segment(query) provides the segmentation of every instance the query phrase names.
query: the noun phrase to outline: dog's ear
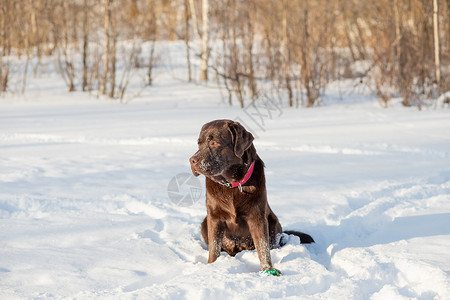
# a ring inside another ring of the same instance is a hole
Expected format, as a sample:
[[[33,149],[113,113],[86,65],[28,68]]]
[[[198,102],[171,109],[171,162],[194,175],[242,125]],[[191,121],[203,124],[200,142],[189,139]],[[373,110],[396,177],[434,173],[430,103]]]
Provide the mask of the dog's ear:
[[[233,122],[229,124],[229,129],[231,133],[233,139],[234,147],[234,152],[237,157],[242,158],[243,155],[246,150],[250,148],[254,139],[253,135],[244,128],[240,123],[236,122]]]

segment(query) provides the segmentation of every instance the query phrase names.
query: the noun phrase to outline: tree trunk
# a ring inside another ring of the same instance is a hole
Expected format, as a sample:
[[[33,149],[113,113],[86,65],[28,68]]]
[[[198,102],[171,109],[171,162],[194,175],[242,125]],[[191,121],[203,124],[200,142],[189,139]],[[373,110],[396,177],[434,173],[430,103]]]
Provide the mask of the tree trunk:
[[[395,33],[395,40],[394,44],[395,46],[396,64],[398,65],[400,61],[401,51],[401,45],[400,41],[401,37],[400,28],[400,21],[398,5],[398,0],[394,0],[393,7],[394,13]]]
[[[148,80],[148,84],[150,87],[153,83],[153,74],[154,60],[154,56],[156,40],[154,37],[151,43],[149,58],[149,63],[147,75]]]
[[[301,68],[301,72],[302,76],[301,76],[306,92],[307,103],[307,107],[311,107],[315,104],[315,99],[314,95],[312,91],[311,80],[312,82],[311,73],[311,63],[309,39],[308,24],[308,10],[306,7],[304,10],[304,18],[303,23],[304,21],[303,36],[302,38],[303,42],[301,55],[302,61]]]
[[[36,18],[36,9],[34,5],[34,1],[30,0],[29,2],[29,6],[31,10],[30,21],[31,27],[31,31],[30,46],[35,46],[37,50],[37,54],[39,58],[41,55],[40,51],[40,47],[38,39],[37,21]]]
[[[197,14],[194,0],[189,0],[189,4],[192,18],[193,26],[194,33],[196,37],[199,42],[201,41],[201,36],[199,32]],[[200,45],[201,47],[201,44]]]
[[[283,0],[283,18],[282,22],[283,28],[283,37],[284,57],[283,55],[284,61],[284,71],[286,87],[287,91],[288,91],[289,107],[293,107],[293,94],[290,79],[290,58],[288,40],[289,42],[288,30],[287,25],[287,18],[289,6],[289,0]]]
[[[208,47],[209,37],[209,0],[202,0],[202,32],[201,55],[200,76],[200,80],[204,81],[208,81],[208,65],[209,51]]]
[[[1,50],[0,59],[0,95],[2,91],[3,92],[6,92],[8,84],[9,66],[9,59],[7,63],[4,63],[4,58],[2,57],[6,56],[6,53],[8,48],[7,44],[8,44],[7,32],[5,27],[7,15],[6,12],[8,11],[8,7],[2,7],[1,10],[2,15],[0,25],[0,36],[1,40],[0,47],[1,47],[0,52]]]
[[[184,0],[185,26],[185,34],[186,54],[188,71],[188,81],[191,82],[192,80],[192,76],[190,55],[189,36],[189,11],[188,9],[189,5],[188,0]]]
[[[111,8],[112,0],[105,0],[105,20],[104,24],[105,36],[105,42],[104,63],[104,68],[103,72],[102,79],[99,91],[99,94],[102,95],[106,94],[106,90],[107,78],[109,71],[109,59],[110,37],[110,26],[111,12]]]
[[[236,8],[236,0],[232,0],[231,3],[231,14],[230,12],[232,35],[232,47],[230,55],[230,77],[232,78],[232,82],[235,93],[238,100],[241,108],[244,108],[244,101],[238,69],[239,69],[239,53],[237,45],[237,34],[236,29],[237,25],[236,14],[237,9]]]
[[[110,80],[110,90],[109,97],[114,99],[115,95],[116,75],[116,61],[117,35],[118,34],[114,33],[112,46],[111,51],[111,61]]]
[[[258,97],[257,93],[257,89],[254,68],[255,70],[254,63],[253,47],[254,41],[254,33],[253,29],[252,22],[254,22],[254,18],[251,13],[257,9],[252,4],[252,2],[249,2],[247,10],[247,23],[246,21],[247,32],[246,36],[247,42],[247,54],[248,58],[247,65],[247,69],[246,73],[248,77],[248,83],[251,94],[252,101]]]
[[[440,82],[441,81],[440,74],[440,60],[439,55],[440,57],[439,44],[439,39],[438,18],[438,4],[437,0],[433,0],[433,19],[434,39],[434,43],[435,65],[435,70],[437,89],[437,93],[436,97],[440,97]]]
[[[87,90],[88,80],[88,66],[87,62],[88,40],[88,0],[84,0],[83,7],[83,42],[82,63],[83,67],[82,76],[82,90],[85,91]]]
[[[155,50],[157,26],[155,8],[155,1],[151,0],[150,5],[150,9],[151,9],[150,13],[151,17],[150,24],[151,38],[150,36],[151,42],[149,57],[149,61],[147,75],[148,80],[148,84],[150,87],[153,83],[153,74]]]

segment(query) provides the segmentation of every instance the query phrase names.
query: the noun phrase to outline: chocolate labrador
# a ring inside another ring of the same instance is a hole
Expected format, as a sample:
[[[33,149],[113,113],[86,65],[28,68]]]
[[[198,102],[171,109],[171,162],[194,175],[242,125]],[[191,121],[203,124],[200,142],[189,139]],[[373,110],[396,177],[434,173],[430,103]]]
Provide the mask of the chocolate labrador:
[[[233,256],[243,250],[252,250],[256,248],[262,270],[274,270],[271,262],[270,249],[277,248],[283,245],[282,236],[282,228],[276,216],[268,205],[265,182],[264,164],[257,154],[253,142],[254,136],[237,122],[229,120],[216,120],[206,124],[202,127],[198,141],[199,150],[190,158],[191,169],[195,176],[202,174],[206,177],[206,201],[207,215],[202,223],[201,230],[204,241],[209,245],[209,256],[208,263],[214,262],[219,256],[222,250]],[[298,235],[302,243],[310,243],[314,242],[311,236],[300,232],[285,231],[285,233]]]

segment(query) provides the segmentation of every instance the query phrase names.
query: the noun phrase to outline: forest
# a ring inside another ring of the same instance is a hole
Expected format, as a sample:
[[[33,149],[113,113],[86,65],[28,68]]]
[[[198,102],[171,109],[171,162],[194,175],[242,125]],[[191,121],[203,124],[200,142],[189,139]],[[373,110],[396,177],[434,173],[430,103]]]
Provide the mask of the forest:
[[[336,80],[354,79],[357,84],[370,86],[383,107],[387,107],[392,98],[401,97],[403,106],[429,106],[439,96],[450,90],[450,0],[370,0],[366,1],[348,0],[247,0],[101,0],[2,0],[0,15],[0,93],[26,93],[28,76],[40,76],[42,59],[53,57],[55,68],[66,84],[68,92],[79,90],[116,99],[122,99],[135,70],[146,71],[146,85],[153,85],[153,72],[159,61],[154,44],[163,41],[184,41],[186,48],[187,71],[184,80],[200,83],[208,81],[216,83],[224,90],[229,104],[244,107],[248,102],[259,99],[269,92],[277,95],[288,107],[311,107],[319,104],[328,84]],[[11,89],[11,82],[20,82],[20,89]],[[194,62],[200,63],[198,68],[191,67]]]

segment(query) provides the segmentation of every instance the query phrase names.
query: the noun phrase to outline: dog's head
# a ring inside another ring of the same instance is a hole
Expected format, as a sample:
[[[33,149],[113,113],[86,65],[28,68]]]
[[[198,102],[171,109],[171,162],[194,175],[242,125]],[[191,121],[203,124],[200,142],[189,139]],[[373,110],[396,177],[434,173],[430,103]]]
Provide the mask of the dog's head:
[[[253,145],[253,135],[249,132],[239,123],[229,120],[215,120],[204,125],[201,130],[198,140],[198,144],[199,150],[190,158],[191,170],[195,176],[202,174],[216,181],[222,181],[235,182],[241,180],[244,176],[249,164],[256,154]]]

